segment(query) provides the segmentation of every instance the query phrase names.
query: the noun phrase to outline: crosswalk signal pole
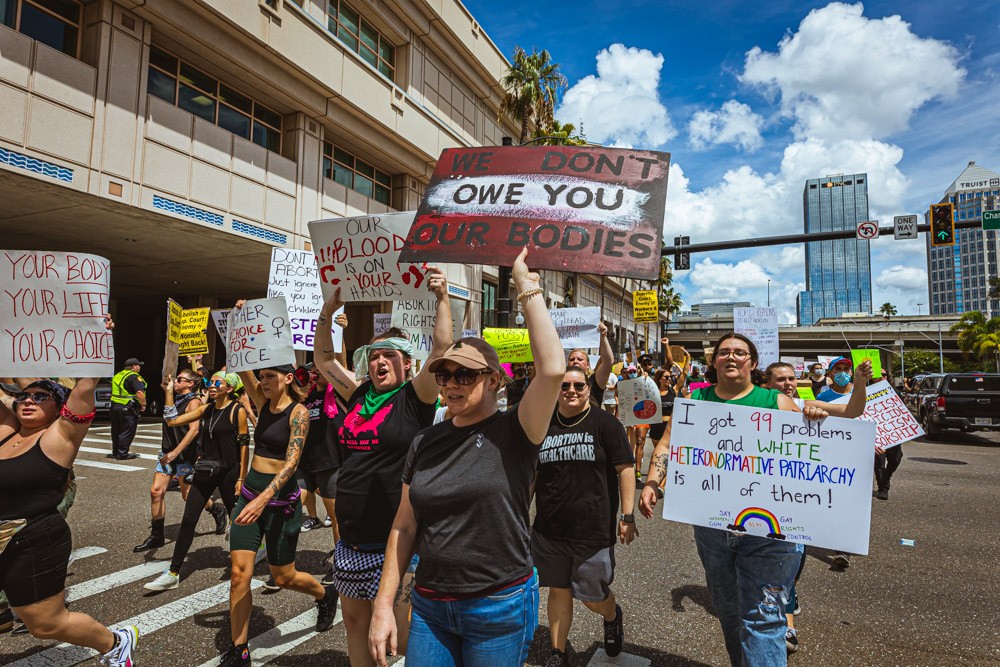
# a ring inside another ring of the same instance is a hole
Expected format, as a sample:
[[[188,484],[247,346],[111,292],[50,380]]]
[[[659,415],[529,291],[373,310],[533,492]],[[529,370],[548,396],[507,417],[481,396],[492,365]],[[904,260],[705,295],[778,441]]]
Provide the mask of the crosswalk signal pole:
[[[935,204],[930,207],[930,226],[931,242],[932,246],[952,246],[955,242],[955,229],[953,204],[949,203],[943,203],[941,204]]]

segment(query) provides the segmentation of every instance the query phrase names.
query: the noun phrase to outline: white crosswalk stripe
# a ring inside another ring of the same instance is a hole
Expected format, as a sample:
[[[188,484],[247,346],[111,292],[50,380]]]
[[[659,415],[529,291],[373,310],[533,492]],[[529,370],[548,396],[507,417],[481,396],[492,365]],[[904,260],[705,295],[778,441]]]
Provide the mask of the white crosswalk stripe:
[[[619,667],[650,667],[651,661],[646,658],[626,653],[622,653],[613,658],[607,656],[603,648],[599,648],[594,655],[588,664],[588,667],[614,666]]]
[[[80,446],[79,451],[88,453],[99,454],[107,454],[108,450],[91,447]],[[159,457],[153,454],[137,453],[138,458],[144,460],[158,461]]]
[[[74,462],[74,466],[79,466],[99,468],[125,472],[131,472],[147,470],[146,468],[138,466],[100,461],[94,461],[83,459],[78,457]]]
[[[102,547],[90,546],[82,547],[71,552],[70,561],[77,561],[96,555],[107,553],[107,549]]]
[[[112,574],[99,577],[66,588],[66,601],[70,602],[86,598],[113,588],[133,583],[161,572],[169,566],[169,561],[150,561]]]
[[[316,622],[316,609],[311,609],[249,640],[252,662],[257,667],[267,664],[276,658],[288,652],[319,634],[313,629]],[[221,658],[217,657],[204,663],[198,667],[218,667]],[[343,621],[339,608],[334,619],[334,626]]]

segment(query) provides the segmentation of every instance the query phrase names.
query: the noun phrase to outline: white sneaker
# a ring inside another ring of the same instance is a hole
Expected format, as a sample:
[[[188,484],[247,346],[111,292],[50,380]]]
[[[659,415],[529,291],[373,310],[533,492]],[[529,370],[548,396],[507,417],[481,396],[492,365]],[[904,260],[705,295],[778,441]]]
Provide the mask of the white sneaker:
[[[332,525],[332,521],[331,519],[328,515],[327,517],[323,519],[323,525],[326,527],[331,527]]]
[[[265,545],[261,544],[257,551],[254,561],[255,565],[261,562],[266,559],[267,554]]]
[[[101,655],[99,659],[100,664],[110,667],[133,667],[137,664],[134,655],[134,650],[136,646],[139,635],[138,627],[132,626],[113,630],[113,634],[115,634],[117,642],[116,646],[109,652]]]
[[[175,589],[179,586],[179,575],[173,573],[168,570],[166,570],[154,580],[145,584],[143,589],[154,591],[163,591]]]

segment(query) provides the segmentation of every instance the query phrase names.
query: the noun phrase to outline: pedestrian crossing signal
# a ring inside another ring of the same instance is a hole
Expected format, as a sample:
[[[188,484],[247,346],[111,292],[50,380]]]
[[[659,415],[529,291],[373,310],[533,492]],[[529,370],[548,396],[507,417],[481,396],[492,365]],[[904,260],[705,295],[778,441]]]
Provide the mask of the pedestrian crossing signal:
[[[932,246],[952,246],[955,242],[955,237],[953,203],[945,203],[943,204],[935,204],[930,207],[930,215],[931,223],[930,227],[931,241]]]

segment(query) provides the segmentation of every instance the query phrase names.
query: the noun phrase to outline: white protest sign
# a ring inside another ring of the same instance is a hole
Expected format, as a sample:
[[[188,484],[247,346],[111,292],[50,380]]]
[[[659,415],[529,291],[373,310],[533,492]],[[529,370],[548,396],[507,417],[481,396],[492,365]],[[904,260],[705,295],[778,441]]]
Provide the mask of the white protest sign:
[[[414,351],[413,358],[425,361],[428,357],[432,346],[433,332],[436,319],[436,298],[426,299],[398,301],[393,302],[393,307],[391,315],[391,325],[404,330],[408,335]],[[452,322],[452,338],[462,330],[467,302],[459,299],[450,299]]]
[[[600,319],[600,307],[581,307],[579,308],[553,308],[548,311],[561,341],[563,349],[588,348],[597,348],[600,343],[600,336],[597,329]]]
[[[622,380],[617,383],[619,411],[619,416],[624,426],[630,426],[661,423],[662,419],[660,394],[656,386],[648,376],[634,379]]]
[[[214,309],[210,311],[210,316],[219,336],[223,342],[227,342],[227,336],[228,318],[230,309]]]
[[[822,365],[822,369],[824,373],[828,370],[830,363],[835,359],[839,357],[835,356],[832,356],[818,355],[818,362]]]
[[[295,357],[287,309],[284,298],[276,297],[264,299],[248,300],[242,309],[234,308],[230,311],[227,326],[227,347],[226,364],[228,372],[236,372],[259,369],[288,364],[295,365]]]
[[[924,431],[906,406],[887,381],[883,380],[867,386],[866,407],[860,418],[873,423],[877,426],[875,444],[885,449],[892,447],[924,435]],[[849,394],[830,402],[835,403],[848,403]]]
[[[822,421],[809,421],[800,413],[677,398],[674,403],[663,517],[669,520],[860,554],[868,554],[871,514],[872,452],[876,428],[867,421],[829,417]]]
[[[777,309],[771,307],[734,308],[734,331],[743,335],[750,339],[756,347],[759,355],[758,368],[762,369],[779,360],[778,320]]]
[[[392,313],[375,313],[373,316],[373,335],[376,336],[383,334],[391,327]]]
[[[114,346],[111,332],[106,329],[104,318],[109,312],[110,261],[95,255],[69,252],[4,250],[0,262],[0,329],[0,376],[25,377],[98,377],[114,375]]]
[[[801,375],[806,369],[805,357],[797,357],[783,356],[779,358],[781,362],[791,365],[797,374]]]
[[[462,338],[471,337],[481,337],[481,332],[477,329],[462,329]]]
[[[319,282],[315,255],[307,251],[275,247],[272,250],[267,297],[284,297],[288,309],[294,349],[308,351],[313,350],[317,321],[324,301]],[[334,322],[331,327],[335,352],[341,352],[343,337],[343,329]],[[342,312],[342,308],[335,313],[335,317]]]
[[[414,212],[403,212],[351,218],[321,220],[309,222],[309,230],[317,262],[319,282],[325,298],[330,298],[337,287],[341,287],[341,297],[344,302],[363,301],[391,301],[409,299],[421,299],[427,296],[427,265],[399,263],[398,256],[414,218]]]

